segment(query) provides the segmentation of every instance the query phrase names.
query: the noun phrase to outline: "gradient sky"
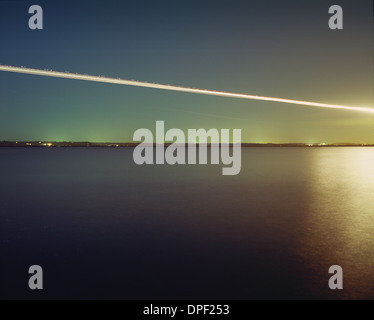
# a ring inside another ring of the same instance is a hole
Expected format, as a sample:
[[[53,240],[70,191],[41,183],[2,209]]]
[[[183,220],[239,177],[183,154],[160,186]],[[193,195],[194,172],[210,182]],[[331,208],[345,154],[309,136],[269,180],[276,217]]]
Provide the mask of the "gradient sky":
[[[168,84],[336,104],[374,108],[373,17],[373,4],[371,0],[329,1],[325,0],[243,1],[196,0],[182,1],[41,1],[0,1],[0,64],[92,74]],[[242,100],[106,84],[0,72],[0,140],[107,141],[132,141],[133,132],[140,128],[154,129],[156,120],[165,120],[167,129],[176,127],[185,130],[189,128],[241,128],[243,142],[345,142],[374,143],[374,115],[357,112],[323,109],[269,102]],[[44,30],[31,31],[28,27],[28,7],[33,4],[42,5],[44,12]],[[344,8],[344,30],[333,31],[328,28],[328,8],[335,3]]]

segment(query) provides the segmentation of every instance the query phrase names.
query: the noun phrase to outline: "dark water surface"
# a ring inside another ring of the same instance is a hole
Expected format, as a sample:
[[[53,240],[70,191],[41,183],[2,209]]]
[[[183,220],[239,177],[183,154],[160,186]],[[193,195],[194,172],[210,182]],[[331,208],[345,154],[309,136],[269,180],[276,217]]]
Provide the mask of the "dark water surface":
[[[39,149],[0,148],[0,294],[2,298],[100,298],[123,299],[214,299],[293,298],[374,298],[374,148],[244,148],[242,152],[242,170],[239,176],[221,176],[221,166],[135,166],[132,157],[133,148],[106,149],[102,148]],[[36,263],[44,268],[44,291],[34,293],[28,289],[28,268]],[[328,286],[328,270],[331,265],[341,265],[344,271],[344,291],[331,291]]]

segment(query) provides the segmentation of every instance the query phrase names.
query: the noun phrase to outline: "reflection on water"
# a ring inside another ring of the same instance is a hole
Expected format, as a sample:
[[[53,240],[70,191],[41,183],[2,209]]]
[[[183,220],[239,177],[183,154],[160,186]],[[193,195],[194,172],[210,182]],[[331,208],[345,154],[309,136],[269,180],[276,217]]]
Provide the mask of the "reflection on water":
[[[51,298],[181,299],[320,298],[374,298],[374,197],[374,148],[244,148],[242,155],[242,172],[237,176],[221,176],[221,166],[136,166],[133,162],[131,148],[104,149],[12,149],[0,148],[0,266],[1,296],[9,298],[36,298],[26,287],[28,279],[27,270],[30,265],[39,264],[44,267],[46,288],[38,297]],[[344,290],[339,292],[328,289],[329,266],[342,265],[344,272]]]
[[[374,148],[340,148],[336,149],[315,150],[311,156],[313,160],[310,168],[311,174],[309,183],[310,189],[310,194],[308,214],[305,221],[303,239],[304,251],[301,251],[304,261],[314,276],[314,280],[311,284],[311,289],[317,290],[326,285],[323,281],[323,266],[337,264],[343,267],[345,278],[345,290],[339,294],[343,297],[352,298],[374,298],[374,209]]]

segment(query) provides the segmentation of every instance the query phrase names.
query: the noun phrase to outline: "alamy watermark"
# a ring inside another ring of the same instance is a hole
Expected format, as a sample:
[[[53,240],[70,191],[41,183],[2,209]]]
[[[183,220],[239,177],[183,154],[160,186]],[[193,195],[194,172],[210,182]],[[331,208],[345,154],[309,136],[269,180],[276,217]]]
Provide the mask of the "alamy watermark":
[[[30,29],[33,30],[42,30],[43,28],[43,10],[41,6],[37,5],[32,5],[29,9],[28,13],[33,15],[29,18],[29,22],[28,24]]]
[[[37,265],[34,265],[30,267],[28,273],[32,275],[29,280],[28,284],[30,289],[33,290],[43,290],[43,270],[41,266]]]
[[[332,290],[343,290],[343,270],[341,266],[337,265],[334,265],[329,268],[329,274],[333,274],[334,275],[330,277],[329,282],[329,288]]]
[[[133,136],[133,142],[141,142],[135,149],[133,155],[134,162],[139,165],[167,164],[172,165],[198,164],[203,165],[208,164],[208,150],[210,150],[210,163],[217,166],[221,163],[227,167],[222,168],[222,175],[236,175],[240,173],[241,169],[241,129],[234,129],[232,135],[232,143],[230,143],[230,129],[211,129],[207,131],[204,129],[188,129],[187,136],[187,142],[185,134],[182,130],[174,128],[165,132],[165,126],[164,121],[156,121],[156,126],[155,141],[153,134],[150,130],[145,128],[136,130]],[[154,150],[156,155],[154,160]]]
[[[333,30],[337,30],[335,29],[342,30],[343,28],[343,10],[341,6],[337,5],[331,5],[328,12],[331,16],[332,15],[329,19],[328,24],[330,29]],[[41,6],[37,5],[32,5],[29,9],[29,14],[33,14],[32,15],[29,19],[29,28],[32,30],[42,30],[43,28],[43,10]]]

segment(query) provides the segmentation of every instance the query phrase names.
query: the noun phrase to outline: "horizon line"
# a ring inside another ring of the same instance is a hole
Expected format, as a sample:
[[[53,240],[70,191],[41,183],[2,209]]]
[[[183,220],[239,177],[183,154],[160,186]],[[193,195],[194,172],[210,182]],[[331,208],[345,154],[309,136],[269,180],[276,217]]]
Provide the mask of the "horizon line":
[[[113,145],[123,145],[127,144],[136,145],[142,144],[155,145],[186,145],[190,144],[195,145],[203,144],[204,143],[195,142],[177,143],[165,141],[164,143],[160,144],[155,141],[149,143],[128,141],[126,142],[109,142],[87,141],[70,141],[66,140],[62,141],[46,140],[0,140],[0,146],[3,144],[35,144],[39,145],[46,144],[90,144]],[[206,145],[214,145],[227,144],[232,145],[237,144],[272,145],[295,145],[316,146],[351,145],[365,146],[366,145],[374,145],[374,143],[343,142],[332,142],[334,143],[318,142],[311,143],[303,142],[238,142],[220,143],[222,142],[214,143],[210,142]]]

